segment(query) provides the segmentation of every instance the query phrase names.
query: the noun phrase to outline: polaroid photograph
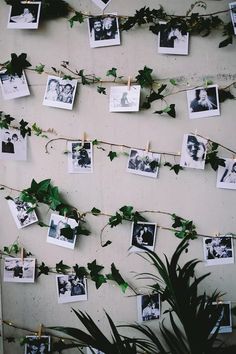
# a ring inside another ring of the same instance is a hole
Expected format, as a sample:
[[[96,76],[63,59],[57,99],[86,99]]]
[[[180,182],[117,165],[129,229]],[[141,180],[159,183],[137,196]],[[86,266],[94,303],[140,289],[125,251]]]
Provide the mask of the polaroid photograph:
[[[7,160],[18,160],[23,161],[27,160],[27,134],[23,139],[23,136],[21,135],[19,130],[15,129],[1,129],[0,132],[0,140],[1,146],[0,155],[0,159]]]
[[[156,293],[155,294],[147,295],[138,295],[137,298],[138,319],[138,322],[142,322],[146,321],[155,320],[160,318],[161,307],[160,300],[160,294]]]
[[[74,275],[57,275],[56,277],[57,291],[58,299],[58,303],[67,303],[72,302],[83,301],[87,300],[88,297],[87,292],[87,281],[85,277],[79,278],[78,276]]]
[[[154,251],[156,234],[157,230],[157,224],[153,223],[143,222],[138,222],[136,223],[132,223],[131,232],[131,239],[130,252],[145,252],[145,250],[138,247],[144,247],[150,250]]]
[[[95,4],[102,10],[104,10],[111,1],[112,0],[92,0],[94,4]]]
[[[212,331],[211,333],[214,333],[218,327],[220,325],[218,334],[219,333],[231,333],[232,331],[232,325],[231,306],[231,302],[229,301],[220,301],[217,303],[218,302],[213,303],[214,306],[222,308],[222,310],[216,325]]]
[[[4,71],[0,71],[0,83],[3,99],[6,100],[13,99],[30,95],[30,93],[27,82],[26,77],[24,71],[21,76],[20,78],[17,74],[15,75],[11,75],[7,74],[5,70]]]
[[[47,237],[47,242],[53,244],[67,248],[72,249],[74,249],[76,241],[76,237],[78,224],[74,219],[65,217],[57,214],[52,214],[50,220],[48,232]],[[68,230],[71,235],[68,238]]]
[[[236,36],[236,2],[231,2],[233,3],[229,3],[230,12],[231,16],[232,24],[234,29],[234,33]]]
[[[148,152],[144,150],[131,149],[129,155],[127,167],[127,172],[148,177],[157,178],[161,157],[161,155],[156,153]]]
[[[47,354],[49,353],[51,348],[50,347],[51,340],[50,336],[46,336],[42,335],[43,336],[26,336],[25,339],[25,350],[24,354],[34,354],[38,353],[43,354]]]
[[[29,209],[32,208],[32,204],[27,202],[24,202],[19,199],[19,197],[17,197],[12,200],[10,199],[8,200],[8,204],[12,215],[18,229],[21,229],[30,225],[37,222],[38,220],[37,216],[34,210],[29,212]]]
[[[37,29],[38,27],[39,22],[41,5],[41,1],[37,2],[22,1],[14,5],[10,6],[10,10],[9,15],[7,28],[12,29]]]
[[[217,172],[217,188],[232,189],[236,189],[236,159],[224,158],[225,162],[225,166],[219,166]]]
[[[207,140],[196,135],[186,134],[184,136],[182,147],[180,163],[180,166],[185,167],[199,169],[204,169],[205,167],[205,163],[207,148]]]
[[[29,283],[34,283],[35,277],[35,259],[33,258],[23,258],[25,259],[18,258],[6,257],[4,261],[4,282],[8,282]]]
[[[118,17],[117,19],[116,14],[108,14],[104,16],[102,16],[92,17],[88,18],[88,25],[90,48],[102,47],[107,46],[120,45],[120,35]]]
[[[183,33],[180,28],[176,27],[171,27],[165,22],[160,22],[160,30],[158,34],[158,52],[164,54],[186,55],[188,55],[189,39],[189,33]]]
[[[92,173],[93,171],[93,147],[92,142],[86,142],[82,143],[82,141],[69,141],[67,145],[68,153],[68,172],[71,173]]]
[[[140,86],[138,85],[134,85],[129,87],[127,86],[112,86],[110,90],[110,94],[109,109],[110,112],[135,112],[139,111],[140,97]]]
[[[218,86],[216,85],[211,85],[207,87],[201,87],[196,89],[190,90],[187,91],[187,96],[189,116],[190,119],[209,117],[215,116],[219,116],[220,114],[219,103]]]
[[[77,80],[69,80],[60,78],[60,77],[49,75],[47,80],[47,84],[44,97],[43,104],[43,105],[60,108],[65,109],[72,110],[74,101],[77,84]]]
[[[208,237],[203,238],[204,259],[207,266],[215,265],[228,264],[233,264],[234,262],[234,256],[233,241],[232,237],[225,235],[224,235],[212,238]]]
[[[99,350],[94,348],[90,348],[88,347],[86,351],[86,354],[105,354],[105,353]]]

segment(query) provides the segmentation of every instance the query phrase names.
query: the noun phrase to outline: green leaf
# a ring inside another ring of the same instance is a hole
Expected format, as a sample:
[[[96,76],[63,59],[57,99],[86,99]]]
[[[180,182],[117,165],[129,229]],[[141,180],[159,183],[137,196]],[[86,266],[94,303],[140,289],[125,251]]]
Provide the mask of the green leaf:
[[[149,165],[152,171],[156,171],[157,167],[159,167],[159,162],[155,160],[154,160],[150,162]]]
[[[97,92],[100,94],[106,95],[106,88],[101,86],[97,86]]]
[[[230,36],[224,40],[223,41],[219,43],[219,48],[222,48],[228,46],[228,45],[233,43],[233,38],[234,37]]]
[[[101,212],[102,211],[96,208],[94,206],[91,211],[92,214],[96,216],[100,214]]]
[[[144,69],[137,72],[140,74],[135,77],[138,84],[140,84],[141,87],[147,87],[151,88],[154,82],[154,79],[152,77],[152,72],[154,71],[146,66],[144,66]]]
[[[99,145],[99,141],[96,139],[92,141],[92,145],[95,146],[95,145]]]
[[[20,125],[20,132],[23,138],[27,135],[31,136],[31,129],[32,128],[28,127],[28,122],[27,122],[22,119],[21,120],[19,123]]]
[[[122,223],[123,219],[121,215],[120,215],[117,211],[115,215],[110,217],[109,220],[109,224],[111,227],[112,228]]]
[[[39,74],[42,74],[44,71],[45,65],[44,65],[40,63],[40,64],[35,67],[35,71]]]
[[[79,267],[77,263],[75,266],[73,266],[74,271],[76,275],[78,278],[82,278],[88,275],[88,272],[85,267]]]
[[[126,205],[122,207],[119,210],[123,213],[123,217],[126,219],[130,220],[132,218],[133,214],[133,207],[131,206],[126,206]]]
[[[76,230],[72,229],[70,225],[65,226],[67,227],[61,229],[60,231],[60,235],[64,236],[65,237],[70,240],[72,240],[74,238],[75,234],[75,231]]]
[[[26,53],[22,53],[18,56],[14,53],[12,53],[11,56],[11,60],[6,66],[6,70],[7,74],[12,75],[17,75],[20,77],[21,77],[24,69],[31,66],[31,65],[26,59],[27,55]]]
[[[78,235],[82,235],[86,236],[90,235],[90,231],[84,228],[80,225],[76,228],[76,234]]]
[[[124,294],[126,290],[128,286],[128,285],[120,274],[119,270],[116,268],[114,263],[112,263],[111,268],[111,274],[108,274],[106,275],[109,280],[112,280],[116,282],[120,287],[123,293],[124,291]]]
[[[49,205],[52,210],[56,210],[58,206],[59,206],[61,205],[61,201],[59,193],[58,187],[54,186],[56,187],[51,187],[50,190],[50,194],[48,199],[50,204]]]
[[[170,79],[169,81],[172,85],[176,86],[177,85],[177,81],[174,79]]]
[[[168,162],[164,163],[164,166],[170,167],[171,168],[169,169],[174,171],[177,176],[179,172],[179,171],[183,170],[183,167],[178,164],[174,164],[174,165]]]
[[[42,133],[42,129],[38,126],[37,125],[35,122],[32,126],[32,130],[33,132],[36,136],[40,136]]]
[[[219,96],[219,102],[223,102],[227,100],[228,99],[235,99],[236,97],[228,90],[220,89],[218,90]]]
[[[63,260],[60,261],[60,262],[56,264],[56,272],[58,273],[67,274],[67,272],[70,268],[71,270],[71,267],[63,263]]]
[[[117,153],[113,151],[110,151],[107,156],[111,159],[110,160],[111,162],[114,158],[118,157]]]
[[[162,110],[155,111],[154,113],[157,114],[161,114],[166,113],[173,118],[175,118],[176,117],[175,104],[170,104],[170,105],[166,107]]]
[[[101,246],[104,248],[111,244],[112,242],[109,240],[105,242],[106,243]]]
[[[95,259],[93,262],[87,264],[88,268],[90,271],[90,275],[98,274],[103,268],[104,270],[104,266],[98,265],[97,264]]]
[[[37,274],[38,278],[41,274],[48,275],[49,271],[50,271],[48,265],[47,267],[43,261],[42,264],[38,267],[39,271],[38,276]]]
[[[117,76],[117,68],[112,67],[112,69],[108,70],[106,74],[106,76],[111,76],[115,78],[116,80]]]
[[[104,283],[106,283],[106,279],[104,275],[100,274],[99,275],[100,271],[105,267],[96,264],[96,260],[95,259],[92,263],[88,263],[88,268],[90,271],[91,281],[92,279],[95,283],[97,289]]]
[[[76,22],[83,23],[84,21],[84,15],[80,12],[75,11],[75,15],[68,20],[70,24],[71,29],[72,28],[74,24],[74,22]]]

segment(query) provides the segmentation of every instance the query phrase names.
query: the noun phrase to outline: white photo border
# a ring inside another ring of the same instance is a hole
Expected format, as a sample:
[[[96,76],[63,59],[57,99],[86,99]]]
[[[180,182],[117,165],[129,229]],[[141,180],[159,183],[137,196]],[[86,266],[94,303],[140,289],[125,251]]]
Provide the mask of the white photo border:
[[[159,23],[161,26],[162,27],[159,32],[157,37],[158,45],[158,53],[163,54],[183,55],[188,55],[189,53],[189,32],[186,33],[186,38],[184,42],[183,41],[183,46],[179,47],[179,48],[175,46],[171,47],[167,47],[161,46],[161,40],[162,30],[167,24],[168,23],[164,21],[160,21]]]
[[[226,235],[221,235],[213,238],[211,237],[204,237],[203,240],[203,247],[204,259],[206,266],[218,265],[227,264],[233,264],[234,262],[234,248],[232,235],[224,234]],[[209,240],[209,243],[216,242],[221,242],[225,239],[227,242],[227,239],[230,239],[231,246],[229,250],[233,254],[229,257],[217,257],[217,254],[214,258],[214,256],[211,251],[210,249],[209,251],[210,253],[212,258],[209,259],[209,254],[207,248],[207,243]]]
[[[107,14],[102,15],[104,16],[99,16],[99,14],[96,18],[94,17],[90,17],[87,19],[88,29],[90,47],[93,48],[103,47],[119,45],[121,44],[120,33],[119,23],[117,15],[117,13],[109,13]],[[109,39],[95,39],[93,27],[92,29],[92,23],[96,21],[97,18],[97,21],[103,21],[107,18],[115,18],[117,31],[115,38]]]
[[[86,277],[83,277],[83,282],[85,293],[86,294],[74,295],[69,295],[61,296],[59,289],[59,285],[58,280],[61,278],[63,278],[67,283],[71,281],[69,278],[72,277],[74,277],[75,281],[76,279],[80,279],[82,278],[78,278],[75,274],[59,274],[61,275],[56,275],[56,285],[58,302],[59,304],[66,303],[82,301],[86,301],[88,300],[87,279]]]
[[[83,147],[83,142],[80,140],[76,140],[78,141],[68,141],[67,145],[68,155],[68,173],[84,173],[88,174],[89,173],[93,173],[93,146],[92,142],[86,141]],[[73,150],[73,146],[74,144],[78,144],[78,147],[80,144],[81,148],[79,149],[85,148],[87,150],[88,157],[87,157],[90,161],[90,163],[85,165],[83,168],[83,166],[79,166],[79,164],[78,162],[78,166],[74,166]],[[86,148],[87,145],[89,145],[89,149],[87,149]]]
[[[137,307],[138,321],[139,323],[148,321],[159,320],[161,316],[161,298],[159,293],[155,293],[151,294],[147,294],[139,295],[137,297]],[[155,312],[154,310],[154,315],[150,314],[150,319],[144,319],[143,312],[144,308],[143,307],[143,299],[146,298],[147,298],[148,301],[146,302],[153,302],[154,304],[158,304],[157,312],[156,310]],[[156,300],[157,297],[157,301],[153,301],[154,298]],[[156,312],[156,315],[155,313]],[[153,317],[155,318],[152,318]]]
[[[75,246],[77,237],[76,234],[72,240],[66,239],[66,237],[60,235],[56,235],[61,230],[59,229],[64,228],[65,224],[68,224],[73,229],[79,226],[75,219],[65,217],[61,215],[55,214],[51,214],[47,236],[47,242],[56,245],[70,249],[74,250]],[[63,223],[63,227],[59,228],[58,229],[58,225],[61,221],[62,225]],[[55,221],[55,229],[56,230],[52,231],[53,228],[52,225]],[[55,237],[50,235],[53,233],[54,234],[55,233]]]
[[[127,86],[111,86],[110,90],[109,111],[112,112],[137,112],[139,111],[140,103],[140,98],[141,86],[139,85],[133,85],[129,87]]]
[[[135,236],[134,233],[136,228],[141,227],[149,226],[150,227],[153,229],[152,234],[152,245],[147,245],[140,243],[140,247],[144,247],[152,251],[154,251],[155,247],[157,230],[158,227],[156,223],[138,221],[138,222],[134,223],[133,221],[131,227],[131,232],[130,243],[129,252],[135,253],[144,252],[145,252],[145,249],[140,248],[136,246],[133,240]]]
[[[36,259],[34,258],[25,258],[22,260],[21,258],[5,257],[4,262],[4,271],[3,280],[4,282],[19,283],[34,283],[35,281],[35,271]],[[12,264],[10,263],[14,263],[15,261],[15,266],[11,269],[6,269],[7,267],[7,263]],[[28,270],[29,269],[25,266],[30,263],[31,265],[30,270],[31,268],[30,274],[26,275]],[[22,268],[17,270],[17,274],[16,272],[14,276],[14,273],[16,265],[17,263],[19,268]],[[11,277],[7,276],[9,275],[8,271],[12,272],[12,276]]]
[[[32,23],[33,22],[11,22],[11,15],[13,8],[13,6],[10,6],[8,21],[7,28],[10,29],[38,29],[39,22],[41,9],[41,1],[36,1],[32,2],[26,1],[23,1],[19,2],[23,5],[27,5],[27,7],[29,7],[33,5],[35,6],[36,5],[38,6],[37,13],[36,21]]]
[[[23,70],[22,75],[20,78],[16,73],[15,75],[11,75],[7,74],[6,70],[1,70],[0,73],[0,85],[2,93],[3,99],[5,100],[9,100],[17,98],[29,96],[30,94],[26,76],[24,71]],[[19,86],[25,90],[22,90],[18,91],[18,87],[17,85],[11,88],[15,90],[15,91],[8,93],[6,91],[6,87],[3,82],[6,80],[3,81],[2,78],[3,76],[7,76],[8,77],[7,81],[10,80],[10,81],[14,79],[15,80],[20,80],[24,83]]]
[[[143,158],[147,157],[151,160],[148,164],[149,167],[151,162],[156,160],[160,166],[161,156],[161,154],[150,152],[143,150],[132,148],[130,150],[128,159],[127,164],[127,169],[126,167],[127,172],[138,175],[147,177],[156,178],[158,178],[157,177],[159,173],[159,166],[155,166],[157,167],[152,171],[143,170],[143,171],[138,168],[133,168],[130,166],[135,166],[135,157],[133,162],[132,159],[133,159],[132,155],[137,156]],[[141,162],[138,161],[139,165]]]
[[[235,159],[227,158],[221,158],[225,160],[225,166],[218,166],[217,175],[217,182],[216,184],[217,188],[229,189],[234,190],[236,189],[236,161]],[[226,178],[229,181],[225,181]],[[235,173],[234,171],[235,169]]]

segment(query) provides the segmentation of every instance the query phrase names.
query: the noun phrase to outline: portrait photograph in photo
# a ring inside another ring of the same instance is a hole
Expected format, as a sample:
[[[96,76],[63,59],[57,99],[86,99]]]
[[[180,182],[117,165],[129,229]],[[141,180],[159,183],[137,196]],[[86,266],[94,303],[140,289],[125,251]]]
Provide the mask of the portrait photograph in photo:
[[[144,247],[150,250],[154,251],[156,234],[157,228],[157,224],[154,223],[142,222],[133,223],[135,222],[132,223],[131,232],[131,246],[129,250],[131,252],[144,252],[145,250],[138,247]]]
[[[127,86],[112,86],[110,90],[110,94],[109,109],[110,112],[135,112],[139,111],[140,97],[140,86],[138,85],[134,85],[129,87]]]
[[[185,167],[199,169],[204,169],[205,167],[205,163],[207,148],[207,140],[196,135],[186,134],[184,136],[182,147],[180,163],[180,166]]]
[[[209,117],[215,116],[219,116],[220,114],[219,103],[218,86],[216,85],[211,85],[207,87],[201,87],[196,89],[190,90],[187,91],[187,96],[189,116],[190,119]]]
[[[37,222],[38,220],[37,216],[35,212],[36,211],[28,211],[32,208],[32,204],[27,202],[21,201],[19,197],[16,198],[8,200],[8,204],[12,215],[18,229],[21,229],[30,225]]]
[[[29,283],[34,283],[35,277],[35,259],[33,258],[23,258],[25,259],[18,258],[6,257],[4,261],[4,282],[8,282]]]
[[[160,294],[156,293],[155,294],[147,295],[138,295],[137,298],[138,318],[138,322],[142,322],[147,321],[159,319],[160,317],[161,306],[160,301]]]
[[[26,336],[25,339],[25,350],[24,354],[47,354],[49,353],[51,348],[50,347],[51,340],[50,336],[46,336],[42,335],[43,336]]]
[[[214,333],[217,329],[219,325],[219,329],[218,333],[231,333],[232,331],[232,325],[231,306],[231,302],[229,301],[219,301],[218,303],[216,302],[212,305],[216,307],[216,310],[218,306],[219,307],[220,313],[220,315],[215,327],[213,329],[211,333]]]
[[[127,172],[148,177],[157,178],[157,177],[159,170],[161,155],[156,153],[148,152],[144,150],[131,149],[129,155],[127,167]]]
[[[27,82],[26,77],[24,71],[21,76],[20,78],[16,73],[15,75],[11,75],[7,74],[5,70],[4,71],[0,71],[0,83],[3,99],[6,100],[13,99],[30,95],[30,93]]]
[[[120,35],[118,17],[117,19],[116,14],[108,14],[104,16],[102,16],[92,17],[88,18],[88,25],[90,48],[102,47],[107,46],[120,45]]]
[[[172,27],[165,22],[160,22],[160,30],[158,34],[158,52],[164,54],[186,55],[188,55],[189,39],[189,33],[184,33],[182,29],[177,27]]]
[[[60,77],[49,75],[47,80],[47,84],[44,97],[43,104],[43,105],[60,108],[65,109],[72,110],[74,101],[77,84],[77,80],[69,80],[60,78]]]
[[[72,275],[57,275],[56,277],[57,291],[58,299],[58,303],[67,303],[72,302],[83,301],[87,300],[88,297],[87,292],[87,281],[85,277],[79,277],[75,275],[71,274]]]
[[[112,0],[92,0],[94,4],[95,4],[102,10],[104,10],[111,1]]]
[[[204,259],[207,266],[214,265],[229,264],[233,264],[234,262],[234,256],[233,241],[232,237],[225,235],[221,235],[223,236],[213,237],[215,238],[207,237],[203,238]]]
[[[74,249],[76,241],[77,230],[78,224],[75,220],[76,219],[69,218],[56,214],[52,214],[50,218],[49,227],[47,237],[47,242],[53,244],[67,248],[72,249]]]
[[[16,3],[10,7],[8,22],[7,28],[12,29],[37,29],[38,27],[39,22],[41,5],[41,1],[37,2],[37,1],[33,2],[27,1],[22,1],[17,3]]]
[[[0,132],[0,142],[1,146],[0,155],[0,159],[7,160],[19,160],[23,161],[27,160],[27,134],[23,139],[23,136],[21,135],[19,130],[15,129],[1,129]]]
[[[71,173],[92,173],[93,171],[93,147],[92,142],[86,142],[82,143],[82,141],[70,141],[67,143],[68,155],[68,172]]]
[[[236,189],[236,159],[224,158],[225,162],[225,166],[219,166],[217,172],[217,188],[232,189]]]
[[[89,346],[86,350],[86,354],[106,354],[100,350],[96,349],[91,347],[90,349]]]
[[[232,24],[234,29],[234,33],[236,36],[236,2],[231,2],[233,3],[229,3],[230,12],[231,16]]]

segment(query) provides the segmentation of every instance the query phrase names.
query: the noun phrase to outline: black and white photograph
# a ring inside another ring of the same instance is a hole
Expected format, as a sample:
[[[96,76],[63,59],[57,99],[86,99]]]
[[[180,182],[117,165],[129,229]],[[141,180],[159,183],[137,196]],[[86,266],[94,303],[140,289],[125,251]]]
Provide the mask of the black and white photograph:
[[[131,232],[131,246],[129,250],[131,252],[144,252],[145,250],[138,247],[144,247],[150,250],[154,251],[156,234],[157,230],[157,224],[154,223],[142,222],[133,223],[135,222],[132,223]]]
[[[174,27],[170,27],[167,23],[163,22],[160,22],[160,30],[158,34],[158,52],[164,54],[186,55],[188,55],[189,39],[189,33],[185,33],[180,29],[182,28]]]
[[[160,318],[161,307],[160,300],[160,294],[156,293],[155,294],[147,295],[138,295],[137,298],[138,318],[138,322],[141,322],[155,320]]]
[[[57,214],[52,214],[50,218],[49,227],[47,237],[47,242],[56,245],[71,249],[74,249],[76,241],[77,230],[78,224],[74,219],[65,217]]]
[[[87,281],[85,277],[79,278],[81,277],[71,274],[69,275],[57,275],[56,278],[57,287],[58,303],[67,303],[72,302],[83,301],[87,300],[88,296],[87,291]]]
[[[133,85],[129,87],[127,86],[112,86],[110,90],[110,94],[109,109],[110,112],[135,112],[139,111],[140,97],[140,86],[138,85]]]
[[[203,238],[203,244],[204,256],[205,264],[208,266],[214,265],[229,264],[233,264],[234,262],[234,256],[233,241],[232,237],[231,237],[227,235],[221,235],[223,236],[212,237],[214,238],[208,237]]]
[[[184,137],[182,147],[180,163],[180,166],[190,168],[200,169],[204,169],[205,167],[205,162],[207,150],[207,140],[196,135],[189,134],[185,134]]]
[[[23,161],[27,160],[27,136],[23,137],[20,133],[20,131],[16,129],[1,129],[0,132],[0,140],[1,146],[0,155],[0,159],[5,160],[18,160]]]
[[[25,350],[24,354],[47,354],[49,353],[51,348],[50,347],[51,340],[50,336],[46,336],[42,335],[43,336],[26,336],[25,339]]]
[[[86,351],[86,354],[105,354],[105,353],[97,349],[93,348],[90,349],[89,346]]]
[[[6,257],[4,261],[4,282],[8,282],[27,283],[34,283],[35,279],[35,259],[33,258],[26,258],[22,259],[20,258]]]
[[[1,71],[0,72],[0,83],[2,94],[4,100],[8,100],[17,98],[22,97],[29,96],[30,94],[26,78],[24,71],[20,77],[16,74],[15,75],[11,75],[7,74],[5,70]]]
[[[43,104],[43,105],[60,108],[65,109],[72,110],[74,101],[77,84],[77,80],[71,80],[65,79],[55,76],[49,75],[47,80],[47,84],[44,97]]]
[[[38,220],[37,216],[34,210],[32,211],[28,211],[32,208],[32,204],[27,202],[21,201],[19,197],[16,198],[8,200],[8,204],[12,215],[18,229],[21,229],[37,222]]]
[[[232,24],[234,29],[234,33],[236,36],[236,2],[231,2],[233,3],[229,3],[230,12],[231,16]]]
[[[92,17],[88,18],[88,25],[90,48],[102,47],[107,46],[120,45],[120,35],[118,17],[117,19],[116,14],[108,14],[104,16],[102,16]]]
[[[201,87],[196,89],[190,90],[187,91],[187,96],[189,116],[190,119],[209,117],[215,116],[219,116],[220,114],[219,103],[218,86],[216,85],[211,85],[207,87]]]
[[[68,172],[71,173],[92,173],[93,171],[93,147],[92,142],[73,141],[69,141],[67,145],[68,155]]]
[[[111,1],[112,0],[92,0],[94,4],[95,3],[101,10],[104,10]]]
[[[37,2],[37,1],[32,2],[30,1],[22,1],[20,2],[15,4],[11,6],[10,7],[8,22],[7,28],[12,29],[37,29],[38,27],[39,22],[41,5],[41,1]]]
[[[212,331],[213,334],[219,326],[219,330],[218,333],[231,333],[232,331],[232,325],[231,306],[231,302],[229,301],[220,301],[217,303],[218,302],[213,303],[214,306],[219,307],[220,307],[221,311],[219,318],[215,327]]]
[[[225,162],[225,166],[219,166],[217,172],[217,188],[232,189],[236,189],[236,159],[224,158]]]
[[[157,153],[148,152],[144,150],[131,149],[129,155],[127,167],[127,172],[128,172],[139,175],[148,177],[157,178],[157,177],[159,170],[161,155]]]

